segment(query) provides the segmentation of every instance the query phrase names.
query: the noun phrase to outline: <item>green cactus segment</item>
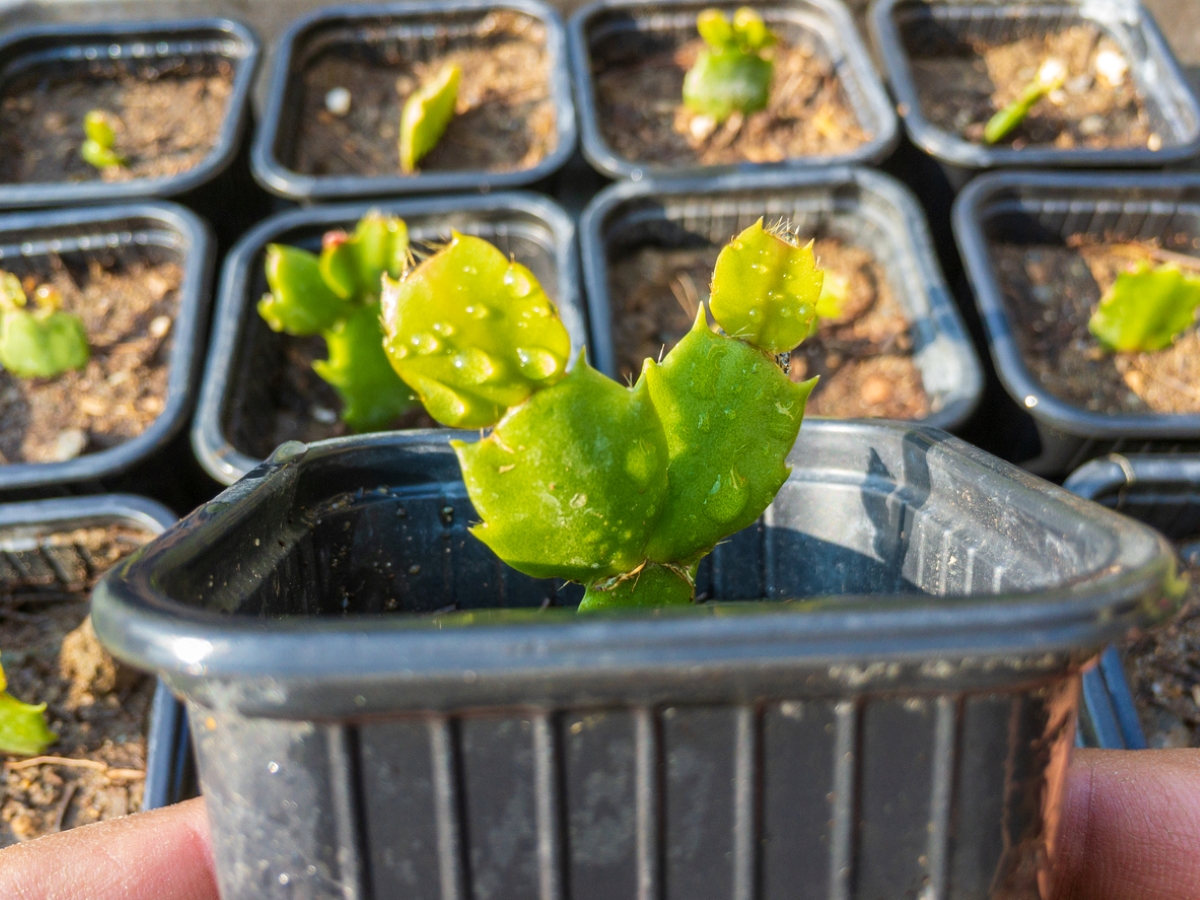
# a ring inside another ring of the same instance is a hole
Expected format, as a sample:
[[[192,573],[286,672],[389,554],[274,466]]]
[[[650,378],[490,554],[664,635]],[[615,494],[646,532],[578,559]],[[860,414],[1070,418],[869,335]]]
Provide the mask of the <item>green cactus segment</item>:
[[[34,294],[34,308],[29,310],[27,298],[19,280],[10,273],[0,271],[0,366],[20,378],[48,378],[85,366],[90,357],[86,329],[78,315],[61,311],[61,295],[52,287],[43,284]]]
[[[399,144],[400,166],[403,173],[412,173],[421,159],[435,147],[447,128],[454,114],[459,84],[462,72],[458,65],[452,63],[443,67],[433,80],[419,87],[405,102],[401,115]]]
[[[401,277],[408,267],[410,259],[408,230],[405,222],[398,217],[385,215],[375,210],[369,212],[359,221],[353,234],[348,236],[343,232],[332,232],[326,235],[319,261],[320,274],[329,288],[343,299],[363,299],[369,301],[379,298],[383,274],[395,279]]]
[[[80,155],[83,160],[97,169],[126,166],[126,159],[115,150],[116,131],[112,117],[100,110],[92,110],[86,114],[83,123],[85,139],[80,148]]]
[[[508,258],[485,240],[455,232],[447,245],[396,282],[386,282],[383,297],[385,348],[398,375],[415,390],[431,416],[452,427],[479,428],[495,425],[510,407],[520,404],[536,390],[548,387],[564,377],[570,353],[570,338],[555,309],[531,271]]]
[[[0,753],[5,753],[29,756],[39,755],[58,738],[48,727],[45,718],[46,703],[34,705],[23,703],[7,693],[7,683],[2,667],[0,667]]]
[[[1136,270],[1119,274],[1112,288],[1102,299],[1089,321],[1089,329],[1104,348],[1113,351],[1156,351],[1170,346],[1183,331],[1195,324],[1197,310],[1200,306],[1200,279],[1183,275],[1179,269],[1169,265],[1152,268],[1144,264]]]
[[[760,219],[735,237],[721,252],[715,265],[710,298],[710,311],[727,334],[773,353],[790,351],[812,333],[823,286],[824,273],[817,268],[811,245],[797,246],[779,234],[765,229]]]
[[[515,569],[536,577],[556,577],[589,582],[632,571],[645,560],[643,549],[662,509],[667,490],[667,444],[644,382],[629,389],[596,372],[581,357],[567,377],[554,386],[537,392],[496,426],[492,436],[473,444],[454,442],[468,492],[483,523],[472,529],[475,535]]]
[[[690,570],[672,566],[661,566],[655,563],[647,563],[636,571],[609,579],[597,581],[588,585],[583,599],[578,608],[581,613],[605,609],[641,608],[690,605],[693,599],[694,589],[694,565]]]
[[[790,381],[770,356],[748,345],[711,332],[700,314],[691,330],[659,366],[648,361],[643,374],[667,438],[669,457],[669,489],[666,506],[645,551],[648,558],[658,562],[691,562],[706,554],[719,540],[758,519],[787,478],[788,469],[784,462],[796,439],[815,379],[799,384]]]
[[[986,124],[984,130],[984,140],[986,144],[993,145],[1004,139],[1024,121],[1033,108],[1043,97],[1062,86],[1066,76],[1066,67],[1056,59],[1048,59],[1040,68],[1034,80],[1011,102],[992,116]]]
[[[353,430],[360,433],[382,430],[418,402],[408,386],[398,379],[383,348],[379,322],[380,306],[376,303],[357,308],[352,314],[322,333],[327,345],[328,359],[314,361],[313,367],[319,376],[337,390],[343,401],[342,420]]]
[[[272,330],[299,336],[316,334],[331,327],[351,310],[350,305],[330,288],[322,277],[320,264],[317,256],[303,249],[271,243],[266,252],[265,271],[270,291],[258,302],[258,312]]]
[[[684,104],[696,113],[709,116],[719,122],[723,121],[735,111],[750,113],[767,107],[774,63],[759,54],[776,40],[759,15],[749,8],[741,8],[736,12],[732,22],[719,10],[707,9],[698,16],[697,29],[707,46],[700,53],[693,67],[686,73],[683,85]]]

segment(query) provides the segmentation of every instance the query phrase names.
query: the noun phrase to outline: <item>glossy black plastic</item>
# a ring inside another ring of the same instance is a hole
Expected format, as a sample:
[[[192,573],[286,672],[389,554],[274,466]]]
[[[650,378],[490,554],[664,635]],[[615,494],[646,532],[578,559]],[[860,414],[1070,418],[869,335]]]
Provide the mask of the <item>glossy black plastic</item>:
[[[286,211],[269,218],[244,235],[224,260],[211,343],[192,433],[192,443],[200,463],[220,483],[231,484],[262,462],[251,445],[272,405],[268,384],[272,370],[283,361],[287,338],[270,330],[256,311],[256,303],[267,289],[262,258],[268,243],[284,243],[318,250],[322,234],[330,229],[351,228],[371,208],[404,217],[412,242],[424,245],[449,238],[451,229],[485,238],[530,268],[556,305],[572,340],[574,354],[588,346],[586,316],[579,291],[574,226],[565,212],[552,201],[534,194],[513,192],[482,196],[467,195],[320,206]],[[426,431],[448,441],[455,433],[442,429]]]
[[[279,39],[269,83],[265,111],[251,151],[252,172],[265,189],[281,196],[298,200],[322,200],[432,192],[483,191],[517,187],[542,181],[562,167],[574,151],[577,136],[564,29],[557,11],[537,0],[421,0],[383,5],[336,6],[318,10],[294,22]],[[418,59],[450,40],[464,39],[484,16],[494,10],[512,10],[539,20],[545,28],[549,91],[554,104],[557,139],[554,149],[536,165],[513,171],[423,171],[413,175],[305,175],[291,169],[291,149],[300,108],[301,72],[311,57],[336,45],[357,45],[369,49],[397,41],[406,54]]]
[[[943,896],[1037,896],[1037,868],[1047,860],[1074,723],[1080,667],[1126,629],[1172,612],[1175,556],[1156,532],[1048,485],[937,430],[886,423],[808,422],[791,456],[792,474],[762,521],[720,545],[700,570],[700,591],[710,602],[679,610],[578,616],[554,583],[534,581],[504,566],[466,530],[474,517],[449,446],[392,435],[282,446],[268,462],[106,577],[93,596],[96,631],[117,657],[158,670],[188,702],[224,900],[369,897],[784,898]]]
[[[871,7],[871,31],[908,134],[916,145],[941,162],[951,182],[959,188],[978,170],[994,168],[1107,167],[1159,167],[1200,156],[1200,103],[1192,92],[1172,52],[1148,11],[1136,0],[1050,0],[1031,4],[998,0],[881,0]],[[1162,140],[1162,148],[1077,148],[989,146],[973,143],[933,125],[924,116],[909,60],[914,45],[938,47],[976,36],[995,41],[1042,34],[1084,22],[1092,24],[1118,44],[1130,65],[1130,74],[1143,96],[1151,123]]]
[[[953,208],[953,231],[971,283],[997,375],[1012,398],[1035,419],[1041,452],[1021,465],[1047,477],[1063,477],[1088,460],[1107,453],[1170,452],[1200,448],[1200,414],[1110,413],[1089,410],[1049,393],[1022,360],[1012,318],[999,285],[989,247],[996,241],[1057,244],[1078,233],[1106,241],[1159,240],[1164,247],[1180,249],[1174,238],[1187,238],[1183,251],[1195,255],[1200,246],[1200,176],[1188,174],[1122,174],[1003,172],[978,177],[960,194]]]
[[[582,152],[596,169],[614,178],[665,178],[709,176],[737,171],[747,172],[778,167],[806,169],[833,164],[875,163],[887,156],[895,145],[898,127],[894,110],[847,9],[837,0],[790,0],[755,4],[768,25],[793,42],[807,44],[833,64],[847,97],[868,139],[855,149],[835,155],[788,158],[779,163],[751,163],[717,166],[670,166],[650,164],[621,157],[606,142],[600,129],[593,80],[593,51],[604,42],[643,40],[682,32],[694,35],[697,14],[704,9],[717,6],[732,14],[738,3],[708,3],[702,0],[601,0],[575,12],[569,23],[570,55],[580,119]]]
[[[194,20],[48,24],[16,29],[0,38],[0,82],[26,76],[30,71],[52,66],[78,72],[82,79],[97,59],[142,63],[159,58],[225,59],[235,67],[225,115],[211,152],[198,164],[184,173],[110,183],[97,179],[80,182],[0,184],[0,208],[58,206],[172,197],[209,213],[215,212],[199,195],[200,191],[229,168],[236,158],[251,117],[249,99],[259,54],[259,40],[246,25],[226,19],[198,19]]]
[[[143,493],[156,486],[155,492],[175,506],[190,506],[196,499],[180,492],[191,479],[187,462],[166,458],[182,449],[171,444],[190,417],[203,359],[215,251],[208,227],[193,213],[175,204],[161,202],[14,213],[0,216],[0,269],[7,259],[46,257],[59,254],[135,253],[176,262],[182,270],[177,312],[172,323],[167,390],[162,413],[139,435],[108,448],[56,463],[7,463],[0,466],[0,498],[25,499],[35,494],[93,493],[132,483]]]
[[[720,246],[762,216],[769,224],[785,219],[805,238],[831,236],[870,251],[884,270],[911,325],[915,357],[933,411],[919,423],[949,430],[963,424],[980,399],[983,378],[978,359],[940,272],[926,224],[915,198],[897,181],[868,169],[833,168],[810,171],[742,173],[715,178],[617,183],[599,194],[586,209],[580,221],[581,252],[597,368],[615,378],[617,369],[612,333],[613,312],[607,273],[612,259],[650,245],[668,248]]]

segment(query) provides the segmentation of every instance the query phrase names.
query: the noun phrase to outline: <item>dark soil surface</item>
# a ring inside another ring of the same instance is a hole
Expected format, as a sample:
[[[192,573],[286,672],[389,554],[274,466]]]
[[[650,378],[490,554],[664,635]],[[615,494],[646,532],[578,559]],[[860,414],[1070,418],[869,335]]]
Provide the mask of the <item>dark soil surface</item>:
[[[1075,235],[1063,244],[1028,245],[998,244],[991,248],[1001,290],[1009,308],[1021,352],[1032,373],[1049,392],[1087,410],[1116,413],[1200,413],[1200,331],[1192,327],[1170,347],[1156,352],[1111,354],[1102,350],[1087,328],[1089,318],[1120,272],[1134,268],[1141,260],[1158,265],[1173,253],[1198,250],[1187,235],[1180,234],[1164,248],[1152,243],[1103,243]]]
[[[1176,618],[1164,626],[1132,636],[1123,649],[1126,668],[1149,746],[1153,748],[1200,747],[1200,541],[1191,541],[1178,548],[1192,580],[1192,588],[1187,601]]]
[[[593,50],[595,87],[599,123],[604,140],[618,155],[630,161],[652,165],[715,165],[742,162],[776,162],[790,158],[847,153],[868,140],[829,60],[806,47],[779,42],[772,50],[775,70],[767,109],[746,116],[736,112],[719,127],[706,117],[696,115],[682,104],[682,80],[704,45],[698,38],[677,41],[663,36],[621,37]]]
[[[497,12],[482,18],[469,37],[452,39],[421,60],[406,58],[398,44],[357,45],[354,55],[342,44],[319,54],[303,73],[303,98],[293,164],[296,171],[310,175],[391,175],[399,173],[398,133],[401,110],[409,95],[449,63],[459,63],[462,73],[455,116],[435,149],[419,163],[422,171],[482,170],[496,172],[516,171],[533,167],[554,150],[557,139],[555,111],[550,92],[544,27],[534,18],[513,12]],[[339,86],[351,92],[350,112],[340,118],[325,108],[326,93]]]
[[[820,266],[848,280],[848,289],[841,319],[823,321],[817,335],[802,344],[792,355],[788,373],[796,382],[821,375],[807,407],[810,415],[842,418],[867,416],[906,419],[925,417],[932,411],[914,360],[908,322],[891,289],[883,270],[869,252],[833,239],[819,239],[814,248]],[[616,261],[610,266],[609,289],[613,304],[613,335],[620,377],[635,380],[646,357],[660,358],[690,329],[699,303],[707,301],[711,274],[720,248],[671,250],[649,246]]]
[[[325,341],[319,336],[304,337],[281,336],[284,343],[282,364],[272,374],[269,394],[271,405],[267,418],[241,423],[240,429],[245,445],[239,449],[264,459],[280,444],[290,440],[308,442],[353,434],[340,420],[342,405],[338,392],[312,369],[312,362],[326,357]],[[392,424],[390,431],[442,427],[418,406]]]
[[[1114,86],[1097,72],[1096,59],[1101,52],[1120,53],[1117,44],[1092,25],[1080,24],[1057,32],[996,44],[979,41],[939,47],[912,47],[912,69],[924,116],[935,126],[976,143],[982,143],[984,127],[993,114],[1018,97],[1035,78],[1041,65],[1053,57],[1067,67],[1066,84],[1037,103],[1026,118],[1000,145],[1019,147],[1034,145],[1051,146],[1062,149],[1089,148],[1162,148],[1162,136],[1154,132],[1131,71],[1127,71],[1120,85]]]
[[[157,262],[128,247],[118,254],[56,256],[28,262],[22,259],[4,260],[6,268],[26,281],[26,290],[48,281],[57,287],[63,298],[63,309],[81,315],[92,354],[85,368],[46,379],[21,379],[0,370],[0,463],[53,462],[118,445],[142,433],[163,412],[166,399],[170,352],[183,270],[176,262]]]
[[[0,647],[11,694],[28,703],[47,702],[47,722],[59,738],[42,756],[31,759],[3,755],[4,773],[0,786],[0,847],[69,828],[137,812],[141,806],[146,763],[145,731],[155,680],[118,665],[98,644],[88,617],[88,592],[100,574],[149,539],[148,534],[124,527],[93,527],[53,536],[49,554],[30,549],[0,553]],[[66,586],[50,574],[46,560],[51,555],[72,577]],[[18,575],[12,564],[14,557],[28,570],[44,572],[43,576]]]
[[[180,60],[132,67],[114,62],[93,63],[87,74],[40,67],[0,87],[0,183],[44,183],[103,179],[112,182],[170,176],[188,171],[206,159],[215,144],[232,91],[233,65],[227,60],[189,62]],[[127,158],[127,166],[97,169],[80,159],[84,116],[94,109],[114,115],[119,124],[115,150]]]

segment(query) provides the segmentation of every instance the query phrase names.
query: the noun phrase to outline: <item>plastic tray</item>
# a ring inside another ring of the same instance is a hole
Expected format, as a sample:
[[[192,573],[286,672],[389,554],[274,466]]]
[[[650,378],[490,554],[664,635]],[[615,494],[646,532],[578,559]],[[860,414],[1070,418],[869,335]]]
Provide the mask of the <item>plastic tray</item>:
[[[713,602],[677,610],[578,617],[549,582],[535,582],[505,567],[467,532],[472,516],[450,447],[392,435],[282,446],[270,461],[110,574],[93,595],[96,632],[120,658],[160,671],[188,701],[224,900],[365,897],[765,898],[1037,895],[1038,868],[1050,863],[1063,773],[1073,739],[1080,667],[1129,627],[1170,614],[1176,561],[1165,539],[1146,527],[1065,493],[935,430],[889,423],[806,423],[791,458],[793,474],[761,522],[719,546],[704,568],[701,590],[714,599],[765,598],[772,602]]]
[[[592,75],[592,52],[603,41],[636,39],[640,36],[695,34],[696,16],[701,10],[715,6],[731,14],[738,3],[708,3],[701,0],[601,0],[575,12],[569,23],[571,59],[580,119],[582,151],[592,165],[612,177],[639,180],[644,177],[692,177],[779,167],[804,168],[828,165],[878,162],[890,153],[897,139],[897,124],[894,111],[850,15],[838,0],[790,0],[755,4],[769,26],[792,42],[807,43],[831,60],[868,140],[852,151],[835,155],[789,158],[778,164],[743,163],[723,166],[659,166],[624,159],[608,146],[600,131]]]
[[[318,250],[322,233],[335,228],[351,228],[367,210],[377,208],[405,219],[413,242],[447,240],[451,229],[483,237],[530,268],[555,303],[572,339],[573,353],[589,345],[586,318],[579,292],[574,227],[566,213],[550,200],[532,194],[512,192],[483,196],[416,198],[314,207],[284,212],[267,219],[245,235],[226,258],[222,274],[212,340],[197,412],[192,429],[192,442],[201,464],[219,482],[230,485],[262,462],[247,449],[247,436],[260,427],[271,401],[268,391],[269,375],[282,359],[286,337],[273,333],[256,313],[255,305],[267,288],[263,268],[263,252],[268,243],[285,243]],[[442,429],[445,441],[457,433]]]
[[[259,41],[252,31],[242,24],[225,19],[188,19],[163,22],[58,23],[19,28],[6,34],[0,42],[0,83],[52,65],[77,72],[82,80],[98,59],[139,63],[158,58],[224,58],[235,67],[226,113],[211,152],[192,169],[173,175],[109,183],[98,179],[80,182],[0,184],[0,209],[84,204],[187,195],[188,200],[227,169],[237,156],[244,132],[250,118],[249,98],[259,55]]]
[[[324,200],[427,192],[484,191],[526,185],[541,181],[561,168],[574,151],[577,137],[564,30],[558,12],[538,0],[427,0],[383,5],[347,5],[318,10],[294,22],[280,39],[269,84],[264,116],[255,136],[251,160],[253,172],[263,187],[279,195],[298,200]],[[314,54],[340,44],[362,45],[372,50],[392,43],[412,58],[420,58],[449,41],[469,39],[473,27],[492,10],[513,10],[535,18],[544,25],[548,84],[555,108],[557,141],[554,149],[536,165],[512,172],[466,171],[432,171],[409,175],[358,176],[354,175],[310,176],[292,171],[289,158],[301,88],[296,75]]]
[[[972,412],[982,392],[982,374],[976,355],[940,272],[923,215],[913,195],[891,178],[865,169],[833,168],[825,170],[738,174],[709,179],[616,184],[599,194],[579,221],[583,266],[597,368],[615,378],[617,369],[612,339],[613,315],[608,283],[609,255],[642,246],[720,246],[762,216],[769,222],[786,219],[804,236],[831,235],[871,251],[887,273],[896,296],[912,323],[915,357],[934,411],[921,423],[950,430],[962,424]]]
[[[1058,242],[1077,232],[1115,240],[1148,240],[1181,233],[1200,240],[1200,175],[1111,174],[1006,172],[989,174],[973,181],[960,195],[953,210],[954,234],[971,281],[997,373],[1007,392],[1036,420],[1041,453],[1023,466],[1046,476],[1065,476],[1084,462],[1105,453],[1170,452],[1200,447],[1200,414],[1106,414],[1082,408],[1048,393],[1024,363],[990,257],[989,242],[1001,239],[1029,242]]]
[[[150,468],[161,467],[165,449],[190,416],[201,365],[209,304],[214,252],[208,228],[197,216],[180,206],[162,202],[15,213],[0,216],[0,267],[11,257],[37,258],[64,253],[124,252],[130,249],[159,254],[165,259],[177,261],[182,270],[178,309],[173,322],[166,397],[162,413],[139,435],[107,449],[52,463],[12,463],[0,465],[0,498],[23,499],[36,492],[95,492],[111,485],[115,477],[127,472],[150,481]],[[178,463],[168,461],[173,472],[180,474]]]
[[[942,163],[952,183],[959,188],[977,170],[1000,167],[1158,167],[1200,156],[1200,104],[1191,91],[1176,60],[1153,19],[1137,0],[1047,0],[1043,2],[1005,2],[1001,0],[880,0],[871,8],[871,31],[911,141]],[[989,146],[972,143],[933,125],[924,116],[909,61],[913,47],[938,48],[972,37],[998,41],[1050,32],[1084,22],[1092,23],[1117,43],[1130,64],[1130,74],[1142,92],[1150,119],[1163,140],[1162,149],[1134,148],[1113,149]]]

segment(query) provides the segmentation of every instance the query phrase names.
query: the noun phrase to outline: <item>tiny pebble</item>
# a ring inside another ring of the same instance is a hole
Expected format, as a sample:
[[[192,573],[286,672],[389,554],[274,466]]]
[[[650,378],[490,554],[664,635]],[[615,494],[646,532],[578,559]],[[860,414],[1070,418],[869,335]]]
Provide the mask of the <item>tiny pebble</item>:
[[[1103,132],[1105,125],[1105,120],[1103,116],[1097,114],[1093,114],[1085,117],[1080,121],[1078,126],[1080,133],[1086,136],[1093,136]]]
[[[87,444],[87,436],[81,429],[66,429],[57,436],[51,454],[53,461],[61,462],[76,458],[81,455]]]
[[[1154,152],[1161,150],[1163,145],[1162,138],[1156,132],[1149,135],[1147,142],[1147,148]]]
[[[334,424],[337,420],[337,413],[330,409],[319,406],[313,406],[311,410],[312,417],[317,421],[323,424]]]
[[[348,114],[351,107],[351,95],[348,89],[341,87],[335,87],[328,91],[325,97],[325,106],[328,112],[336,116],[344,116]]]
[[[711,117],[703,115],[698,115],[692,119],[689,125],[689,131],[693,138],[697,140],[703,140],[709,137],[717,128],[717,121]]]
[[[172,323],[170,317],[163,315],[154,318],[150,323],[148,327],[149,334],[156,339],[161,339],[169,332]]]
[[[1091,86],[1093,81],[1091,76],[1085,73],[1070,79],[1065,83],[1065,88],[1068,93],[1074,95],[1084,94]]]
[[[1061,60],[1052,57],[1046,60],[1041,66],[1038,71],[1037,78],[1044,85],[1050,85],[1065,79],[1067,72],[1067,67]]]
[[[1124,83],[1125,77],[1128,70],[1128,65],[1123,57],[1118,53],[1109,49],[1102,51],[1097,55],[1095,65],[1097,71],[1112,87],[1117,87]]]
[[[1048,100],[1054,105],[1061,106],[1065,104],[1067,100],[1067,93],[1061,89],[1057,89],[1049,92],[1047,95]]]
[[[862,402],[867,405],[876,405],[884,403],[892,397],[892,388],[886,379],[881,376],[873,375],[864,381],[861,391]]]

